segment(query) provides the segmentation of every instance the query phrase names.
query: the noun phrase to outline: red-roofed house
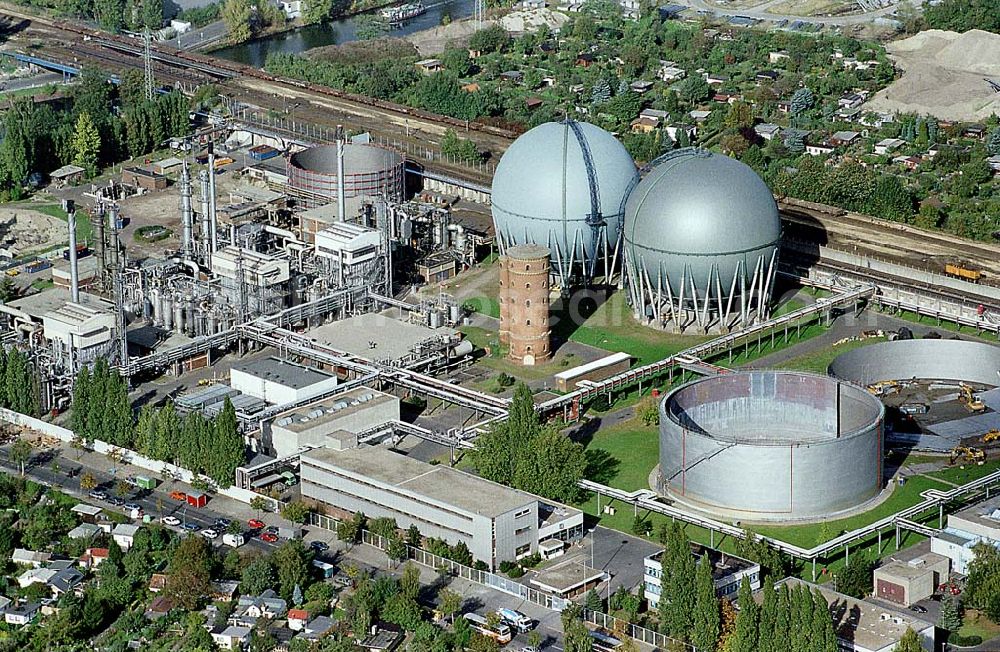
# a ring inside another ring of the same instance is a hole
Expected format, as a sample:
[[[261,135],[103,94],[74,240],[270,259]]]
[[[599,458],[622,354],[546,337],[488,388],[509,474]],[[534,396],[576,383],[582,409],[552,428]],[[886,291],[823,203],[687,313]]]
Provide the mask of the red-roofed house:
[[[79,561],[80,566],[89,569],[98,567],[100,563],[107,559],[110,551],[106,548],[88,548],[80,558]]]
[[[293,608],[288,610],[287,616],[288,628],[294,631],[302,631],[305,627],[309,619],[309,614],[307,610]]]

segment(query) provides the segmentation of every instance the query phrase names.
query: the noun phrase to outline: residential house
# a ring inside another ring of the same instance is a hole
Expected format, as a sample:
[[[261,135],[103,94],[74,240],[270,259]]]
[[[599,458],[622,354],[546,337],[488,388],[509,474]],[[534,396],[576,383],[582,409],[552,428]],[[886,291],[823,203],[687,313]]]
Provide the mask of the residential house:
[[[912,171],[916,170],[923,161],[919,156],[897,156],[892,159],[894,163],[900,164],[908,170]]]
[[[525,107],[529,110],[535,110],[543,105],[543,101],[540,97],[532,96],[525,99]]]
[[[838,99],[838,106],[844,108],[853,108],[861,105],[864,101],[864,96],[857,93],[846,93]]]
[[[520,4],[520,8],[524,10],[537,10],[545,8],[545,0],[522,0]]]
[[[881,140],[874,145],[874,153],[880,155],[886,155],[906,144],[906,141],[898,138],[886,138]]]
[[[240,582],[233,580],[220,580],[211,582],[209,597],[213,601],[230,601],[234,599]]]
[[[996,155],[986,158],[987,163],[994,172],[1000,172],[1000,155]]]
[[[651,90],[654,85],[652,81],[638,80],[630,83],[630,89],[634,92],[638,94],[643,94]]]
[[[825,142],[820,143],[806,143],[805,148],[806,153],[812,156],[816,156],[827,155],[833,153],[835,149],[833,146]]]
[[[692,110],[689,114],[692,119],[697,123],[701,123],[705,121],[712,114],[711,110]]]
[[[739,93],[717,92],[713,94],[712,100],[719,103],[732,104],[743,97]]]
[[[58,597],[64,593],[71,591],[83,580],[84,576],[75,566],[72,560],[58,560],[50,563],[47,567],[39,569],[33,568],[26,571],[17,577],[17,582],[22,589],[34,584],[46,584],[51,591],[54,597]]]
[[[309,613],[305,610],[296,608],[288,610],[287,617],[288,628],[294,631],[304,631],[309,620]]]
[[[860,137],[860,132],[843,130],[841,131],[834,132],[829,139],[829,144],[835,147],[842,146],[848,146],[857,141]]]
[[[431,74],[439,71],[443,69],[443,65],[440,59],[433,58],[429,58],[416,62],[414,65],[424,74]]]
[[[686,132],[689,141],[693,141],[693,140],[697,133],[697,128],[692,125],[682,125],[669,125],[665,127],[665,129],[672,140],[676,142],[679,140],[681,130],[682,131]]]
[[[782,61],[791,58],[787,51],[782,50],[780,51],[773,51],[769,52],[768,59],[769,64],[776,64]]]
[[[81,523],[81,524],[69,531],[67,536],[71,539],[88,539],[93,537],[100,533],[101,529],[98,525],[91,523]]]
[[[166,596],[157,596],[152,601],[144,613],[145,618],[149,620],[156,620],[168,614],[175,606],[173,600]]]
[[[500,75],[501,80],[507,82],[519,84],[523,81],[524,75],[523,71],[515,70],[510,70],[502,72]]]
[[[892,113],[878,112],[874,112],[870,113],[863,113],[858,120],[859,124],[876,129],[880,129],[883,125],[892,123],[895,121],[895,117]]]
[[[124,552],[130,549],[134,541],[134,537],[140,528],[140,526],[122,523],[115,526],[112,532],[112,537],[117,544],[121,547]]]
[[[661,80],[665,82],[671,83],[682,80],[686,77],[686,72],[684,69],[677,67],[675,62],[662,60],[660,62],[660,66],[657,72],[657,77]]]
[[[34,551],[17,548],[13,552],[11,558],[12,562],[19,565],[26,565],[35,568],[39,568],[44,564],[48,562],[51,557],[51,553]]]
[[[211,634],[213,640],[220,649],[227,650],[243,650],[249,643],[252,631],[250,627],[230,625],[218,632],[213,631]]]
[[[96,520],[99,514],[103,511],[102,508],[84,503],[80,503],[72,507],[70,511],[78,515],[83,523],[96,523]]]
[[[37,616],[42,604],[26,602],[27,603],[20,603],[7,609],[4,614],[4,619],[7,624],[18,626],[23,626],[32,622]]]
[[[52,593],[53,598],[56,599],[62,595],[71,592],[76,591],[77,587],[84,579],[84,575],[75,567],[71,565],[69,567],[60,569],[49,579],[47,583]],[[69,565],[73,562],[65,562]]]
[[[730,76],[725,74],[707,72],[703,74],[706,81],[709,85],[721,85],[730,82]]]
[[[297,636],[301,638],[314,641],[324,637],[334,629],[335,623],[330,617],[324,616],[318,616],[307,623],[304,629]]]
[[[595,59],[594,55],[588,52],[586,52],[578,55],[574,64],[578,67],[589,67],[595,63]]]
[[[287,603],[281,598],[271,588],[257,596],[240,596],[237,606],[229,617],[229,623],[233,625],[252,627],[256,625],[257,620],[264,617],[273,619],[284,616],[287,611]]]
[[[166,585],[167,577],[165,574],[155,573],[151,575],[151,577],[148,586],[149,592],[156,593],[162,591]]]
[[[841,108],[837,110],[836,115],[839,120],[846,122],[856,122],[862,113],[861,107],[854,107],[852,108]]]
[[[780,75],[777,71],[771,70],[764,70],[766,71],[761,71],[756,74],[755,80],[758,84],[763,83],[772,83],[778,79]]]
[[[758,136],[764,140],[770,141],[776,136],[780,134],[781,129],[779,125],[768,123],[762,123],[754,126],[754,131]]]
[[[13,603],[11,599],[4,596],[0,596],[0,614],[6,613],[7,609],[10,608]]]
[[[384,629],[380,626],[375,633],[371,634],[359,641],[359,646],[369,652],[391,652],[397,648],[404,639],[403,633],[394,629]]]
[[[97,568],[100,564],[108,558],[109,552],[108,548],[88,548],[78,561],[79,565],[84,568],[89,569]]]
[[[650,133],[656,130],[660,124],[660,120],[657,118],[645,116],[640,116],[633,120],[630,124],[631,131],[634,133]]]
[[[980,124],[972,124],[967,126],[962,130],[962,134],[964,137],[973,138],[981,140],[986,136],[987,130],[985,126]]]

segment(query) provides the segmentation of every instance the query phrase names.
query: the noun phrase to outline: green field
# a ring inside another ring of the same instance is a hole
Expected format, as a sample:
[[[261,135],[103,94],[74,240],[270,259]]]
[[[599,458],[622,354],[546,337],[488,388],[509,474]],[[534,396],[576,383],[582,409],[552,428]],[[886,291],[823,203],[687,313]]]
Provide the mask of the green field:
[[[882,338],[872,338],[863,340],[847,342],[835,347],[827,347],[810,353],[795,357],[777,365],[775,368],[804,371],[826,374],[829,366],[836,357],[849,351],[886,340]]]
[[[600,428],[587,443],[588,456],[593,460],[601,460],[600,472],[590,473],[589,478],[607,485],[628,491],[649,488],[648,476],[657,463],[659,450],[657,428],[653,426],[644,426],[639,419],[634,418],[629,421],[607,428]]]

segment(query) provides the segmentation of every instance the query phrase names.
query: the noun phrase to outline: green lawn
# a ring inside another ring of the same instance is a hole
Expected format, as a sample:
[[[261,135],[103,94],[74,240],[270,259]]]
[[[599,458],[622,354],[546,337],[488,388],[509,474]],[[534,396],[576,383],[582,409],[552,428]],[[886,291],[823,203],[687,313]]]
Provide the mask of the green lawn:
[[[931,478],[920,476],[912,476],[903,487],[897,487],[889,498],[873,509],[862,514],[837,520],[829,521],[819,524],[780,526],[762,525],[754,528],[758,533],[778,538],[791,544],[809,548],[818,544],[823,535],[831,537],[866,525],[922,501],[920,493],[928,489],[948,490],[949,486]]]
[[[603,458],[602,472],[593,474],[592,479],[616,488],[631,491],[649,487],[648,476],[657,463],[659,450],[657,428],[653,426],[644,426],[639,419],[634,418],[629,421],[615,426],[598,430],[587,444],[588,455],[593,455],[592,451],[601,451]]]
[[[863,340],[847,342],[835,347],[825,347],[819,350],[790,359],[776,366],[776,368],[804,371],[826,374],[829,366],[836,357],[849,351],[879,342],[885,341],[885,338],[873,338]]]
[[[635,321],[630,308],[625,304],[625,292],[616,292],[604,303],[580,326],[569,335],[570,340],[614,352],[626,352],[637,359],[638,366],[659,360],[708,340],[711,336],[697,335],[688,335],[669,333],[645,326]]]
[[[498,300],[492,297],[482,296],[477,296],[464,301],[463,304],[475,312],[487,315],[491,317],[499,319],[500,313]]]
[[[1000,460],[989,461],[982,465],[968,464],[963,468],[957,465],[929,473],[928,475],[959,485],[965,484],[989,474],[1000,468]]]
[[[958,633],[964,637],[979,636],[985,641],[989,640],[1000,635],[1000,625],[994,623],[974,609],[968,609],[965,614],[962,626]]]

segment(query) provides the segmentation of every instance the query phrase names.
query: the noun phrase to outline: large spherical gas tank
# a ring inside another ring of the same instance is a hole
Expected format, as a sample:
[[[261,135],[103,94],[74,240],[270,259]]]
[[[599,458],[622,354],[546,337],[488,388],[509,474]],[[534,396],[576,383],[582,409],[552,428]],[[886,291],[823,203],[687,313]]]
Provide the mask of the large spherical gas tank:
[[[493,179],[491,203],[495,227],[503,245],[534,244],[550,247],[552,268],[565,280],[572,275],[571,267],[589,274],[593,260],[603,258],[607,245],[608,255],[613,255],[621,224],[623,199],[638,177],[635,163],[622,144],[611,134],[590,123],[566,121],[545,123],[530,130],[517,139],[501,157]],[[592,185],[595,192],[600,214],[599,220],[592,218]]]
[[[727,293],[736,276],[736,291],[740,289],[740,276],[749,284],[760,264],[766,273],[779,244],[781,229],[779,215],[772,193],[760,177],[748,165],[723,155],[696,149],[684,149],[661,160],[630,193],[625,208],[623,235],[626,256],[633,271],[646,274],[653,288],[657,288],[657,278],[676,295],[691,296],[693,285],[698,296],[703,298],[709,289],[714,296],[719,285]]]

